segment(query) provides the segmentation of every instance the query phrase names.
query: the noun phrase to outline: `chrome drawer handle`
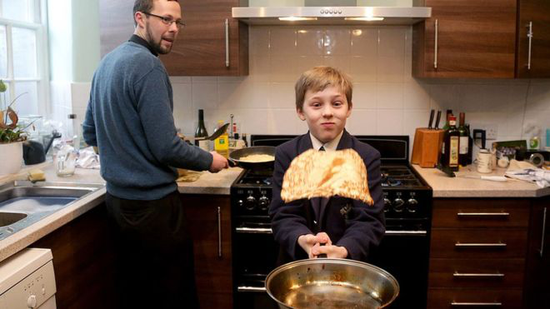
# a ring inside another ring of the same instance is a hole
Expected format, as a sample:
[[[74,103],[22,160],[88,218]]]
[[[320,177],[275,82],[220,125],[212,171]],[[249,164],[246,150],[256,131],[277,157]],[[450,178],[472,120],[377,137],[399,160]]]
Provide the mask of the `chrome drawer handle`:
[[[434,69],[437,69],[438,67],[438,40],[439,24],[438,19],[435,19],[434,26],[434,33],[435,31],[434,40],[434,61],[433,65]]]
[[[460,212],[456,214],[460,217],[468,217],[479,216],[488,217],[493,216],[504,217],[508,217],[510,214],[506,212],[488,213],[468,213]]]
[[[264,287],[245,286],[244,286],[238,286],[237,291],[240,292],[266,292],[266,288]]]
[[[543,213],[542,232],[541,243],[539,253],[540,253],[540,257],[542,258],[544,254],[545,235],[546,231],[546,223],[547,207],[545,207]]]
[[[476,247],[481,247],[500,248],[504,248],[508,245],[505,243],[461,243],[457,242],[456,244],[455,242],[455,247],[459,248]]]
[[[385,233],[386,235],[395,236],[425,236],[427,235],[427,231],[425,230],[411,231],[407,230],[386,230]]]
[[[221,258],[223,254],[222,251],[222,234],[221,217],[222,215],[221,211],[221,207],[217,207],[217,216],[218,234],[218,257]]]
[[[451,302],[451,306],[498,306],[498,307],[502,306],[502,303],[498,302],[487,303],[483,302]]]
[[[225,65],[228,69],[230,66],[230,57],[229,52],[230,48],[229,43],[229,20],[227,19],[226,18],[224,23],[225,29],[225,48],[226,46],[225,53]]]
[[[465,277],[484,278],[494,278],[492,277],[501,278],[505,276],[506,275],[499,273],[461,273],[455,272],[453,275],[453,277]]]
[[[272,229],[270,228],[254,228],[242,227],[238,227],[234,230],[238,233],[249,234],[272,234]]]
[[[531,20],[527,26],[528,30],[527,34],[528,40],[528,55],[527,70],[530,70],[531,68],[532,47],[533,31],[533,23]]]

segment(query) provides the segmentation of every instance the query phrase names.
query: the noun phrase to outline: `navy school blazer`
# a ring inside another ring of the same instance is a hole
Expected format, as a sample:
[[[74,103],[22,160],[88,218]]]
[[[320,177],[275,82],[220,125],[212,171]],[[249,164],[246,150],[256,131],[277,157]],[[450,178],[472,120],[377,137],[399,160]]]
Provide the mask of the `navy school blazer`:
[[[369,254],[380,242],[385,232],[385,228],[383,208],[384,207],[381,183],[380,160],[380,153],[370,145],[361,142],[345,130],[337,147],[338,150],[352,148],[362,157],[367,168],[369,190],[375,204],[371,206],[360,201],[337,196],[332,197],[321,206],[319,223],[315,219],[317,218],[310,200],[304,199],[285,204],[282,200],[280,195],[284,174],[293,159],[300,154],[313,147],[309,133],[297,137],[277,147],[276,151],[273,178],[273,188],[272,201],[269,208],[269,213],[272,223],[272,228],[275,240],[281,245],[278,263],[281,264],[295,260],[308,258],[306,252],[298,245],[297,240],[299,236],[307,234],[327,233],[331,239],[334,245],[346,247],[349,259],[367,261]]]

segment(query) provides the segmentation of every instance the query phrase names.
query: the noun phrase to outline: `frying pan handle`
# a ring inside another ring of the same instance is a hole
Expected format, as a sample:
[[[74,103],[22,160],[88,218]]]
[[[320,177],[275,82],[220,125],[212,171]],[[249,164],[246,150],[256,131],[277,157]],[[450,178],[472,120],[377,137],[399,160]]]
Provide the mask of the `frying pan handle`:
[[[237,167],[238,165],[233,159],[229,158],[228,159],[227,158],[229,167]]]

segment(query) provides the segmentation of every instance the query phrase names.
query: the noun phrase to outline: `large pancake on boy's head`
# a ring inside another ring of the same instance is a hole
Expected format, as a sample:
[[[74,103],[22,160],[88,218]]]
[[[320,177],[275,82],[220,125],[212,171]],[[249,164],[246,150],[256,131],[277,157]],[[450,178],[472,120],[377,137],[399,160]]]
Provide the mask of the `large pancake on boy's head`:
[[[291,163],[284,176],[282,186],[281,197],[285,203],[301,199],[317,197],[330,197],[336,195],[362,201],[370,205],[374,203],[368,188],[367,171],[363,160],[356,151],[352,149],[348,149],[336,151],[318,151],[311,149],[296,157]]]

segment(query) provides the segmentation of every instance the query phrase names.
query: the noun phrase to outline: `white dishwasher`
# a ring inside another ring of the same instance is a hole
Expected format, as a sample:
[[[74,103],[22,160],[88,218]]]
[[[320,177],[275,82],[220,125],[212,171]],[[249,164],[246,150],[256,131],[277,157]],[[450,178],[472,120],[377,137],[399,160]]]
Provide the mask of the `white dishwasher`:
[[[56,289],[53,265],[52,261],[53,257],[50,249],[27,248],[0,263],[0,309],[56,309],[56,304],[55,297]]]

